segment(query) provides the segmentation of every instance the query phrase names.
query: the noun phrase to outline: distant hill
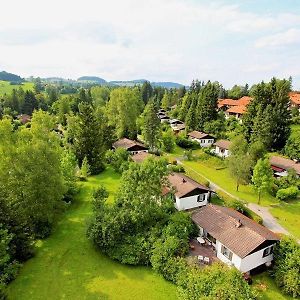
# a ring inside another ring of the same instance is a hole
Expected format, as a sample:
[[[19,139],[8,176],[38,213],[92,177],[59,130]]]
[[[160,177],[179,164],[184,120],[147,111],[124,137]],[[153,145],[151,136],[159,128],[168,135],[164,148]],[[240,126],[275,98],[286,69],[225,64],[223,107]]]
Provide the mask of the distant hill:
[[[82,82],[82,81],[87,82],[91,82],[96,83],[103,84],[107,83],[106,80],[105,80],[102,78],[94,76],[83,76],[79,78],[78,77],[77,81]]]
[[[148,81],[145,79],[137,79],[139,80],[123,81],[110,81],[111,84],[121,86],[128,86],[141,85],[146,81]],[[179,88],[185,86],[183,85],[178,83],[172,82],[151,82],[151,85],[157,87],[162,87],[170,89],[171,88]]]
[[[152,86],[158,86],[166,88],[179,88],[185,86],[183,85],[178,83],[172,82],[151,82]]]
[[[1,72],[0,73],[0,80],[5,81],[13,82],[16,83],[20,83],[24,81],[24,79],[23,79],[19,76],[14,74],[3,71]]]

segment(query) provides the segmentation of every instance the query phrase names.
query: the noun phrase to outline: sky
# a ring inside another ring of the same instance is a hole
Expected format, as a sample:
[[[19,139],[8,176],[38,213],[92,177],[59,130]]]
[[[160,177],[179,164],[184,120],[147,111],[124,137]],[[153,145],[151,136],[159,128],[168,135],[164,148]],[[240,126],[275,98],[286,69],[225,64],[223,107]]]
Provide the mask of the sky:
[[[268,80],[274,76],[281,78],[293,77],[293,87],[300,90],[300,0],[217,0],[105,0],[53,0],[49,1],[31,0],[4,1],[1,5],[0,30],[0,69],[26,77],[30,76],[76,78],[87,75],[101,77],[107,80],[120,80],[145,79],[152,81],[173,81],[189,85],[193,79],[218,81],[228,88],[236,84],[251,84]]]

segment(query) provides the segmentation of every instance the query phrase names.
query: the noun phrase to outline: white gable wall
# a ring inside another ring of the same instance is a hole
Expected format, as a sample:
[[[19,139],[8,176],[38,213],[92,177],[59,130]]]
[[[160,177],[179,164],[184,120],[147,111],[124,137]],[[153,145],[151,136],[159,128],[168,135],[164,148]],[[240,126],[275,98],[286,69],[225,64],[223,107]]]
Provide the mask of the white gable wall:
[[[201,147],[208,147],[212,146],[213,142],[214,144],[214,139],[199,139],[192,137],[189,138],[193,141],[195,141],[199,143]]]
[[[263,253],[265,249],[270,247],[272,246],[269,246],[252,254],[247,256],[241,260],[240,271],[245,272],[247,272],[263,264],[267,263],[271,263],[273,259],[273,254],[271,254],[265,257],[263,257]]]
[[[243,258],[241,258],[233,252],[232,259],[233,260],[229,260],[226,256],[223,255],[221,249],[222,245],[223,244],[218,241],[216,242],[217,256],[222,262],[223,262],[229,265],[232,265],[236,267],[239,271],[243,272],[247,272],[259,266],[267,263],[271,263],[273,259],[273,254],[271,254],[265,257],[263,257],[263,253],[265,249],[270,247],[272,246],[269,246],[265,248],[251,254]]]
[[[230,151],[227,149],[221,149],[220,147],[216,146],[215,147],[215,154],[221,157],[224,157],[225,158],[229,156],[230,155]]]
[[[176,209],[180,211],[203,206],[208,204],[209,192],[205,193],[203,193],[204,197],[204,201],[201,202],[197,202],[198,197],[199,195],[190,196],[188,197],[184,197],[180,198],[176,196],[176,200],[175,205]]]

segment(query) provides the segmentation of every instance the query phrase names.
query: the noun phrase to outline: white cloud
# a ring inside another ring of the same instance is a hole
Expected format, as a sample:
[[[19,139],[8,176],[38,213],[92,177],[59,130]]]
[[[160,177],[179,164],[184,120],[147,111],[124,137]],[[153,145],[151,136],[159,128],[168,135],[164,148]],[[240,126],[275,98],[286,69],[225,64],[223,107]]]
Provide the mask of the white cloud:
[[[293,44],[299,44],[300,42],[300,29],[296,28],[291,28],[286,31],[278,33],[265,36],[261,38],[256,41],[255,45],[257,48],[272,47],[283,46],[287,46]]]
[[[270,64],[268,55],[260,53],[259,47],[264,47],[263,35],[270,37],[276,32],[296,30],[300,25],[300,16],[296,14],[259,14],[242,11],[239,6],[226,4],[226,1],[158,0],[143,1],[137,0],[87,0],[83,1],[59,0],[46,1],[29,0],[25,1],[5,1],[0,10],[7,12],[2,14],[0,20],[0,68],[26,76],[59,76],[74,78],[83,75],[98,75],[109,80],[144,78],[151,80],[171,80],[188,83],[194,78],[219,80],[228,85],[234,84],[236,80],[246,81],[260,79],[270,69],[249,67]],[[253,45],[256,38],[258,40],[255,49]]]

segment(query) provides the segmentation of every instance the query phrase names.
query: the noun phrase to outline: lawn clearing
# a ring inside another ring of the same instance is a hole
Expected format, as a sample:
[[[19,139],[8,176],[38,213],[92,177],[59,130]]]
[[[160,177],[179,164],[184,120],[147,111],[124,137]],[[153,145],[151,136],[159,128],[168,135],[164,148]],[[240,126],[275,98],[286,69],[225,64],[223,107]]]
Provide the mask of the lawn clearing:
[[[280,290],[276,285],[272,278],[269,276],[267,272],[264,272],[264,273],[257,275],[256,274],[253,278],[253,287],[256,288],[260,295],[259,299],[264,300],[284,300],[295,299],[291,297],[290,296],[282,294]]]
[[[38,299],[48,300],[65,299],[163,299],[176,299],[176,287],[166,281],[147,267],[132,267],[120,264],[101,254],[86,237],[86,228],[88,219],[91,215],[90,195],[92,190],[101,184],[105,186],[110,193],[109,201],[113,201],[113,196],[119,184],[120,176],[108,169],[99,175],[89,178],[88,182],[82,183],[82,188],[77,200],[62,219],[49,239],[39,242],[36,256],[24,264],[18,277],[8,288],[9,299],[33,300]]]
[[[275,207],[270,209],[270,211],[274,217],[278,220],[278,222],[292,234],[299,239],[300,239],[300,200],[299,198],[296,200],[291,200],[287,202],[282,201],[280,205],[281,206]]]
[[[15,89],[19,89],[19,87],[22,87],[24,91],[29,90],[33,90],[33,88],[34,84],[31,82],[24,82],[23,84],[15,85],[11,85],[10,82],[6,81],[0,81],[0,96],[6,94],[11,94],[12,90]]]

